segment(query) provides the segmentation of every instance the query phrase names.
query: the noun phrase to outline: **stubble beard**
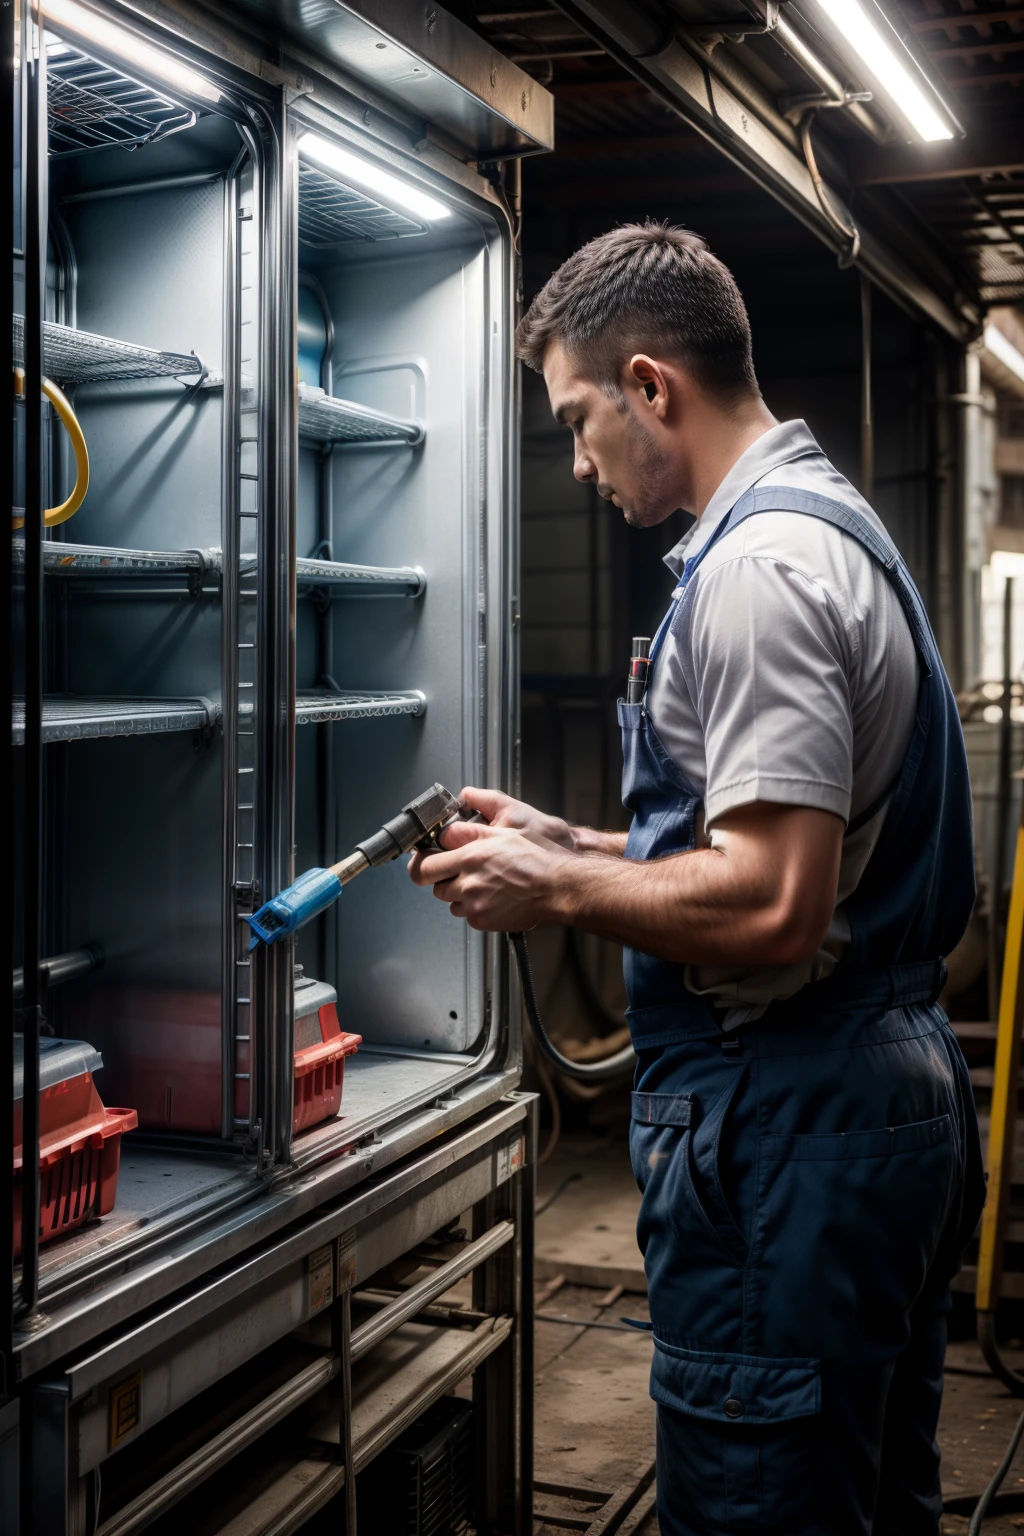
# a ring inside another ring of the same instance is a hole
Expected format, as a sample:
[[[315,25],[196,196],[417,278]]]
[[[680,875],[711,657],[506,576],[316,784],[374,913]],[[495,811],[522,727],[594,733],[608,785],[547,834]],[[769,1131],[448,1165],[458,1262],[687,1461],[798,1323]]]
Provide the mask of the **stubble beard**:
[[[630,443],[629,467],[631,479],[638,489],[632,506],[623,507],[623,516],[628,526],[640,529],[657,526],[674,508],[669,487],[669,471],[668,460],[659,449],[653,436],[632,412],[627,427]]]

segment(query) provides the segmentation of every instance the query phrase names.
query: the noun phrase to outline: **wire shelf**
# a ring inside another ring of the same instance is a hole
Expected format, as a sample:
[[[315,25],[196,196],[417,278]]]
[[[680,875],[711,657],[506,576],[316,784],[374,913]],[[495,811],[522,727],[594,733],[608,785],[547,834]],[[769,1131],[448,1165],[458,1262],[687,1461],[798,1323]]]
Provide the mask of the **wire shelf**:
[[[300,158],[299,165],[299,199],[298,232],[300,242],[313,248],[327,248],[358,240],[368,241],[401,238],[424,233],[426,226],[411,217],[381,205],[364,192],[343,185],[328,174]]]
[[[190,577],[221,576],[223,569],[222,551],[216,548],[165,551],[101,546],[44,540],[41,545],[44,574],[60,577],[83,577],[115,580],[126,577],[180,575]],[[297,583],[308,586],[349,588],[387,595],[398,593],[412,597],[421,595],[427,584],[422,568],[411,566],[386,567],[302,557],[296,561]],[[15,574],[23,573],[25,564],[25,540],[20,533],[12,535],[12,566]],[[248,554],[239,558],[239,575],[252,577],[257,571],[257,556]]]
[[[410,597],[420,596],[426,587],[426,577],[420,567],[379,567],[309,558],[299,558],[296,563],[297,582],[320,586],[343,586],[365,589],[369,592],[391,592],[396,590]]]
[[[317,441],[356,445],[395,446],[418,446],[424,439],[424,429],[419,422],[392,417],[349,401],[326,395],[323,389],[301,383],[298,387],[298,414],[299,434]]]
[[[45,574],[72,577],[78,575],[117,578],[127,576],[180,574],[191,575],[219,569],[219,550],[197,550],[155,551],[42,541],[42,563]],[[12,564],[16,572],[24,571],[25,557],[24,538],[16,535],[12,539]]]
[[[136,148],[196,124],[196,112],[158,91],[86,56],[62,40],[47,38],[47,105],[50,154],[60,158],[106,147]]]
[[[325,690],[298,692],[296,699],[296,721],[297,725],[407,715],[420,717],[426,710],[426,697],[421,691],[353,691],[335,693]]]
[[[47,375],[61,383],[109,382],[163,377],[198,376],[203,375],[203,364],[195,354],[181,354],[151,349],[44,321],[43,330],[44,369]],[[15,314],[13,318],[13,361],[17,366],[24,362],[24,316]]]
[[[42,734],[43,744],[78,740],[182,732],[198,729],[213,729],[220,717],[220,707],[204,697],[155,699],[130,697],[102,698],[57,695],[44,699]],[[12,741],[15,746],[25,744],[25,709],[23,700],[14,700],[12,721]]]

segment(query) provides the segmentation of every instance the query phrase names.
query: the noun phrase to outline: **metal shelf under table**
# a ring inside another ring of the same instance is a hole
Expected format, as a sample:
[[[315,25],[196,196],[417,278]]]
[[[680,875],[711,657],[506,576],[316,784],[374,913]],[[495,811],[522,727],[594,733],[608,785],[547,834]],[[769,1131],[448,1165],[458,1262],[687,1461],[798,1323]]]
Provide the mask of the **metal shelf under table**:
[[[220,707],[206,698],[96,697],[57,695],[45,698],[43,708],[42,739],[44,744],[79,740],[183,732],[195,729],[213,729],[220,716]],[[25,701],[17,698],[12,706],[12,745],[23,745],[25,737]]]

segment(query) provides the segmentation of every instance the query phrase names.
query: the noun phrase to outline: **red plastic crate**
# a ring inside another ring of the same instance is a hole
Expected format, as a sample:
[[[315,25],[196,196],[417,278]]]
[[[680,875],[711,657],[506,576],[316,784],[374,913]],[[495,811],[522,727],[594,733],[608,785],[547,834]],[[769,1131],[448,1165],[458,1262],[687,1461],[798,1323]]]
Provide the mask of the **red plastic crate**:
[[[337,1016],[336,1002],[322,1004],[318,1011],[321,1042],[296,1049],[294,1059],[294,1096],[292,1134],[296,1134],[338,1114],[342,1103],[345,1057],[356,1052],[362,1041],[361,1035],[342,1033]]]
[[[136,1128],[138,1121],[135,1109],[108,1109],[102,1104],[91,1072],[81,1073],[40,1089],[40,1242],[48,1241],[114,1209],[122,1134]],[[15,1100],[14,1189],[14,1254],[21,1252],[21,1196],[23,1157],[22,1132],[22,1100]]]
[[[161,987],[93,987],[76,1024],[106,1055],[105,1082],[113,1084],[111,1093],[136,1107],[141,1127],[187,1131],[220,1136],[222,1119],[222,1038],[220,994]],[[296,1023],[294,1133],[339,1113],[344,1063],[317,1079],[315,1069],[355,1050],[362,1037],[342,1035],[335,1010],[327,1007],[337,994],[328,984],[304,979],[298,971],[295,992]],[[248,1077],[236,1080],[234,1110],[240,1119],[248,1118]],[[238,1044],[237,1072],[250,1073],[249,1044]],[[313,1081],[305,1081],[312,1069]]]

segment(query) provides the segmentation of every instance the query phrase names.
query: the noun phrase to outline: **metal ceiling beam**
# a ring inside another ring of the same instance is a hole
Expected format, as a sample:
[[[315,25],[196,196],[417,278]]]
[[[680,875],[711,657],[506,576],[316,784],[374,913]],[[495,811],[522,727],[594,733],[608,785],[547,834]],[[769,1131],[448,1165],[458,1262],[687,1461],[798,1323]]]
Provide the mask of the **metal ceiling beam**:
[[[705,140],[691,130],[683,128],[678,132],[662,135],[631,135],[627,133],[615,137],[570,139],[560,136],[556,147],[559,160],[589,160],[630,156],[664,154],[676,152],[683,153],[698,146],[706,153]]]
[[[1016,124],[1008,123],[997,130],[991,129],[970,132],[966,138],[927,144],[905,144],[880,148],[866,143],[852,146],[850,152],[850,167],[853,184],[864,187],[878,185],[982,176],[1001,172],[1012,173],[1024,170],[1024,120]]]
[[[941,16],[933,16],[926,19],[909,22],[910,29],[916,34],[955,27],[990,25],[1000,22],[1011,22],[1017,20],[1024,20],[1024,9],[1006,8],[1008,9],[986,12],[963,12]]]
[[[837,237],[820,209],[809,172],[795,144],[795,134],[761,86],[742,70],[733,58],[667,32],[632,0],[556,0],[560,10],[605,48],[621,64],[782,203],[832,249],[837,249]],[[957,276],[946,268],[945,292],[920,274],[943,271],[935,249],[922,243],[910,262],[895,251],[883,237],[861,224],[862,242],[858,265],[883,291],[962,342],[974,331],[981,316],[968,297],[959,293]],[[904,228],[904,243],[919,244],[916,236]],[[844,205],[838,192],[829,188],[837,204]]]
[[[702,197],[740,197],[748,188],[743,179],[735,175],[705,176],[664,176],[638,177],[574,176],[571,181],[541,179],[534,168],[529,179],[538,196],[548,195],[553,203],[564,206],[590,205],[603,206],[614,205],[622,211],[641,202],[661,211],[666,204],[676,204],[682,209]]]
[[[1000,58],[1007,54],[1024,51],[1024,32],[1010,38],[990,39],[977,42],[954,44],[927,51],[930,60],[953,58],[969,60],[989,55]]]
[[[980,71],[944,77],[944,86],[949,89],[958,90],[998,84],[1020,84],[1024,79],[1024,71],[1015,70],[1011,71]]]

